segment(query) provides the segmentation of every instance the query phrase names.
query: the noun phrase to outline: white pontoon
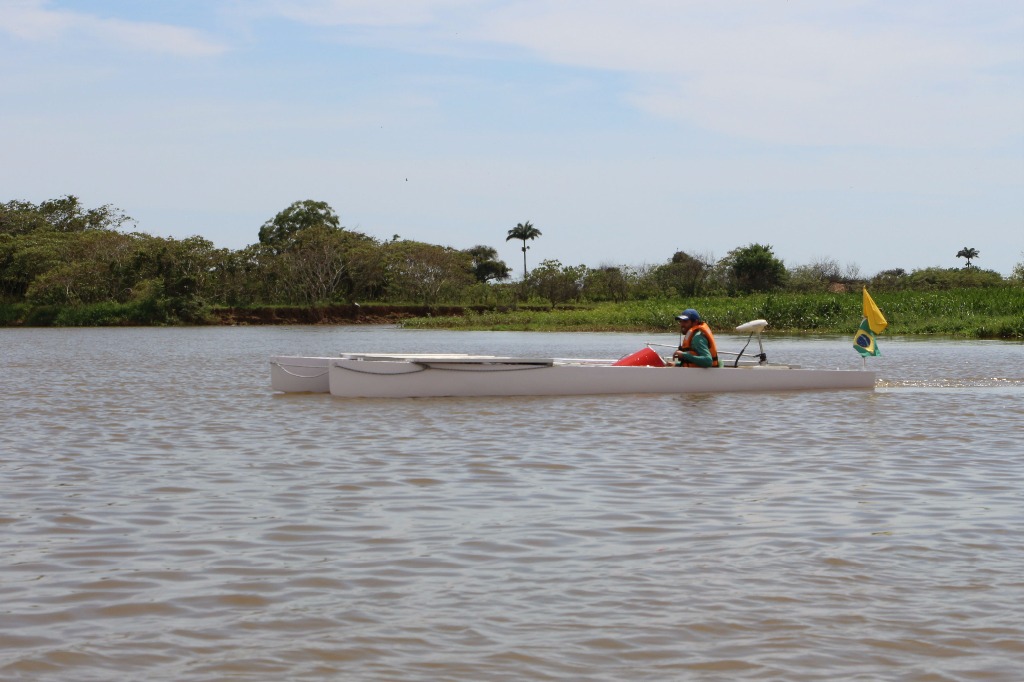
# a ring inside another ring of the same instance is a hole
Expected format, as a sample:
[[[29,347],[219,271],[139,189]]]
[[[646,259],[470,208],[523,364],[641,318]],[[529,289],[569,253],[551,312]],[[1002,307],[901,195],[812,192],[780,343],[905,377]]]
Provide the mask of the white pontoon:
[[[284,392],[329,392],[335,396],[349,398],[389,398],[467,396],[542,396],[608,394],[670,394],[715,392],[874,389],[875,371],[812,369],[793,365],[768,363],[759,334],[768,322],[758,320],[736,327],[738,331],[757,335],[759,354],[744,356],[746,348],[738,353],[720,353],[720,367],[713,369],[667,367],[668,363],[651,345],[620,360],[451,354],[343,353],[333,357],[275,357],[271,359],[272,388]]]

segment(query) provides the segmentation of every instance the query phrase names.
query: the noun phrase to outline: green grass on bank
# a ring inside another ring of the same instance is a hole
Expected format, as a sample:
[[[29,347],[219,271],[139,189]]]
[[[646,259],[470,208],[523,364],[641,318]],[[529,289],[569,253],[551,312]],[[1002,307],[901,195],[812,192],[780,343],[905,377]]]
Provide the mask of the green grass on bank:
[[[125,303],[107,302],[73,306],[67,305],[42,305],[32,306],[24,303],[0,304],[0,327],[11,326],[44,327],[100,327],[123,326],[158,326],[188,323],[201,318],[165,300],[143,300]]]
[[[760,294],[741,297],[710,297],[684,301],[665,300],[599,304],[546,311],[517,311],[469,312],[461,316],[436,316],[415,318],[404,322],[405,327],[486,330],[586,331],[674,331],[678,328],[673,316],[686,307],[696,307],[715,329],[728,329],[753,319],[766,319],[774,332],[817,334],[852,333],[862,320],[862,294],[857,292],[844,294]],[[886,333],[905,335],[934,334],[973,338],[1024,339],[1024,290],[1017,288],[993,288],[922,292],[898,292],[872,295],[890,323]]]
[[[432,307],[433,314],[404,320],[405,327],[480,330],[579,331],[622,331],[665,332],[679,329],[673,317],[686,307],[697,307],[714,329],[725,331],[753,319],[767,319],[772,332],[810,334],[852,334],[862,318],[862,297],[860,292],[841,294],[800,294],[792,293],[760,294],[741,297],[702,297],[689,300],[654,300],[572,306],[550,310],[531,308],[486,310],[479,307]],[[1024,289],[1017,287],[995,287],[929,291],[880,292],[872,296],[889,321],[888,334],[911,335],[945,335],[965,338],[1024,339]],[[0,326],[60,327],[231,323],[169,300],[160,299],[121,303],[104,303],[76,306],[30,306],[20,303],[0,303]],[[400,308],[405,314],[418,314],[426,307],[365,304],[361,321],[386,320]],[[343,323],[314,306],[307,309],[288,307],[285,317],[300,323]],[[262,314],[274,308],[256,307],[246,324],[260,324],[281,316]],[[300,318],[303,311],[311,312],[309,321]]]

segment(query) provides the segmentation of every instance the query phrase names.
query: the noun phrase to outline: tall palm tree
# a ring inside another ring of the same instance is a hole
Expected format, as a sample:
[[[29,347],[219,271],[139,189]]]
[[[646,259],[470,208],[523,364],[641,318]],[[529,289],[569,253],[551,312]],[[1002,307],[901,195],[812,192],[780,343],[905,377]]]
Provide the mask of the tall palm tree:
[[[966,268],[972,267],[971,260],[979,257],[980,253],[977,249],[969,247],[965,247],[956,254],[956,257],[966,259]]]
[[[522,249],[524,261],[524,279],[527,277],[526,254],[528,247],[526,243],[528,239],[532,241],[543,234],[528,221],[526,222],[517,224],[516,227],[509,230],[507,235],[506,242],[515,239],[522,240],[523,244]]]

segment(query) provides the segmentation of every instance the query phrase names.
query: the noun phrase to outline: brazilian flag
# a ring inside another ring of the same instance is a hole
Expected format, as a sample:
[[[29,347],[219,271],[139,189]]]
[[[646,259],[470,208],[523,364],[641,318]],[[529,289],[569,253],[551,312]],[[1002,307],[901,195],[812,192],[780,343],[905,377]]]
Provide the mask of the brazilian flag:
[[[853,347],[863,356],[877,356],[881,354],[876,343],[876,337],[870,326],[868,318],[866,316],[860,324],[859,329],[855,337]]]

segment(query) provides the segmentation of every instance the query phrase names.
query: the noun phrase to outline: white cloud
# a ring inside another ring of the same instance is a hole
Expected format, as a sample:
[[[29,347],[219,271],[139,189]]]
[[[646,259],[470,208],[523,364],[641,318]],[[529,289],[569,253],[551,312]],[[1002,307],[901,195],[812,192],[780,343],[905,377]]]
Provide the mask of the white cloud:
[[[193,57],[213,56],[226,51],[226,46],[210,39],[195,29],[151,22],[142,22],[103,18],[85,13],[49,9],[47,0],[13,0],[0,6],[0,29],[25,41],[59,41],[71,38],[84,39],[108,45],[113,45],[137,51],[154,52]]]
[[[879,17],[884,6],[870,2],[829,3],[789,2],[670,3],[657,1],[632,3],[586,1],[547,3],[532,0],[512,5],[489,16],[480,28],[479,36],[520,47],[547,60],[566,65],[618,71],[636,77],[629,98],[645,111],[727,134],[776,143],[861,145],[886,144],[921,146],[934,144],[989,145],[1020,135],[1024,116],[1024,93],[1018,87],[1022,56],[1012,22],[1020,23],[1020,12],[1010,12],[1010,25],[951,26],[946,16]]]
[[[261,4],[262,10],[308,24],[362,29],[346,38],[405,50],[493,56],[496,48],[517,51],[522,58],[624,75],[624,101],[649,114],[732,136],[775,144],[930,146],[936,144],[970,147],[994,145],[1021,135],[1024,118],[1024,91],[1018,86],[1024,58],[1018,37],[1024,28],[1024,12],[1000,2],[947,3],[907,1],[896,5],[876,0],[738,0],[714,3],[679,0],[591,0],[476,2],[449,0],[378,2],[374,0],[275,0]]]
[[[132,49],[198,57],[213,56],[225,52],[227,48],[222,44],[208,40],[197,31],[191,29],[161,24],[120,21],[116,20],[83,20],[81,25],[84,32],[91,33],[97,38],[110,41]]]

